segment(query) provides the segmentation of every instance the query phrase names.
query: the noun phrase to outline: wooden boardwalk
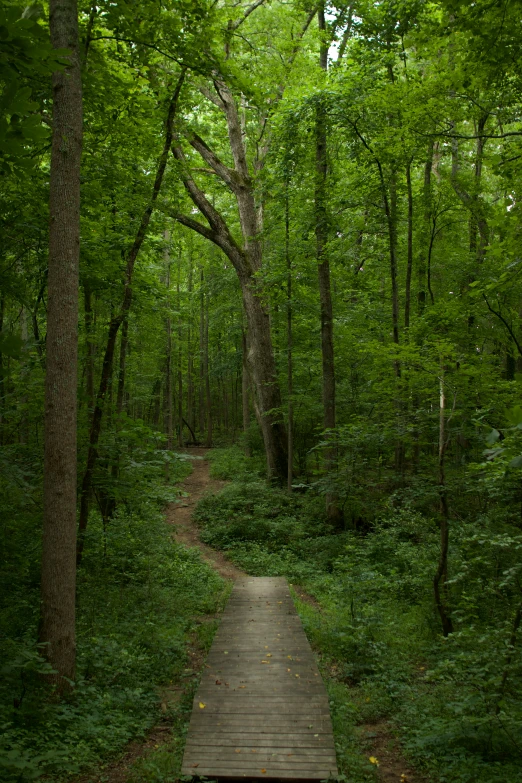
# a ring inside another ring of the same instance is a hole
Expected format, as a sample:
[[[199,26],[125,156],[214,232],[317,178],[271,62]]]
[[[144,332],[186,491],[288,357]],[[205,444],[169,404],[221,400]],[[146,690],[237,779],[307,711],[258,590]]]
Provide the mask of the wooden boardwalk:
[[[257,578],[249,577],[236,583],[214,639],[194,702],[182,767],[182,775],[228,778],[318,780],[337,776],[335,750],[326,691],[284,578]]]

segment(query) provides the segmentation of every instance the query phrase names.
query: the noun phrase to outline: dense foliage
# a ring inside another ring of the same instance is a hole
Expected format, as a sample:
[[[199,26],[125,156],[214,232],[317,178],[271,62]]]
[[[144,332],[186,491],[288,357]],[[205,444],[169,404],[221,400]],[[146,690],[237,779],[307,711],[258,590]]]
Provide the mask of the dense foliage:
[[[330,528],[317,498],[306,494],[294,498],[255,479],[255,462],[242,479],[200,502],[196,513],[204,541],[225,551],[230,558],[253,575],[285,576],[296,586],[298,602],[303,588],[317,601],[299,604],[307,632],[319,652],[332,699],[339,759],[348,780],[373,779],[360,755],[373,724],[389,717],[409,758],[440,781],[515,781],[519,779],[519,742],[522,719],[522,672],[519,655],[513,655],[513,617],[509,607],[510,581],[519,563],[522,536],[486,513],[469,520],[461,519],[454,534],[450,560],[452,600],[456,631],[448,638],[441,636],[433,599],[433,566],[438,554],[438,527],[433,515],[423,513],[423,502],[431,502],[419,494],[413,501],[385,504],[369,529],[339,533]],[[213,452],[213,470],[220,476],[246,462],[235,450]]]
[[[57,355],[47,338],[52,301],[60,317],[59,290],[49,297],[49,208],[55,79],[69,67],[69,51],[50,45],[51,5],[5,0],[0,11],[0,566],[1,605],[0,762],[10,781],[72,771],[105,757],[152,724],[157,704],[156,685],[182,666],[190,618],[215,606],[222,584],[196,556],[173,545],[161,520],[161,507],[174,498],[185,467],[176,450],[190,443],[230,447],[213,453],[213,471],[234,484],[199,506],[204,538],[253,574],[284,574],[316,596],[321,610],[303,606],[311,635],[336,674],[331,684],[339,722],[391,717],[409,754],[437,780],[516,781],[522,749],[521,655],[522,587],[522,285],[520,248],[522,16],[519,2],[394,0],[230,2],[205,0],[77,3],[83,116],[80,219],[78,423],[68,442],[78,445],[78,486],[67,487],[79,510],[76,680],[62,701],[52,696],[49,639],[43,638],[40,593],[45,486],[57,486],[61,477],[44,471],[46,377]],[[345,774],[357,775],[357,754],[349,744]]]

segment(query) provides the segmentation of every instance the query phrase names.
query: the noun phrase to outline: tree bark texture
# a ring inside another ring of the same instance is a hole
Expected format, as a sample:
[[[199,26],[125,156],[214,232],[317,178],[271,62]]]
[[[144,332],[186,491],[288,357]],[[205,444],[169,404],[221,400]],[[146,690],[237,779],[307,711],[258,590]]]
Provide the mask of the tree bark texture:
[[[82,92],[78,40],[78,14],[76,0],[50,0],[50,23],[51,41],[54,48],[70,50],[66,70],[53,73],[53,128],[51,153],[47,333],[47,358],[45,388],[44,486],[40,641],[45,644],[45,654],[56,673],[53,677],[59,691],[66,690],[75,676],[76,641],[75,636],[77,455],[77,391],[80,210],[80,173],[82,142]]]
[[[444,367],[441,361],[441,375],[439,381],[439,428],[438,481],[441,517],[440,526],[440,552],[438,566],[433,581],[436,606],[440,617],[444,636],[446,637],[453,632],[453,625],[450,611],[448,606],[447,585],[446,586],[449,545],[449,512],[445,479],[445,457],[448,441],[445,430],[445,409],[446,405],[445,390]]]
[[[245,442],[245,453],[247,457],[251,456],[251,452],[249,436],[250,422],[249,389],[248,375],[247,358],[247,340],[245,330],[242,328],[242,409],[243,431]]]
[[[407,263],[405,291],[405,313],[404,320],[405,328],[408,329],[410,324],[411,284],[413,265],[413,201],[411,177],[411,167],[412,161],[409,160],[406,167],[407,199]]]
[[[288,422],[287,427],[288,447],[287,492],[292,494],[293,474],[293,466],[294,444],[293,440],[294,422],[293,397],[293,351],[292,306],[292,260],[290,252],[290,219],[289,196],[289,182],[287,177],[285,184],[285,253],[287,273],[287,393],[288,397],[287,414]]]
[[[260,421],[267,460],[268,477],[284,483],[287,473],[286,432],[281,416],[281,397],[277,377],[266,298],[262,282],[257,275],[262,265],[261,217],[255,198],[254,183],[249,173],[241,124],[234,97],[225,82],[215,80],[216,101],[225,115],[234,165],[233,169],[227,167],[197,134],[191,134],[189,139],[192,146],[234,194],[237,202],[243,241],[242,247],[237,244],[221,214],[216,210],[196,183],[188,170],[182,148],[178,145],[173,146],[173,153],[180,164],[180,174],[190,198],[209,223],[210,228],[188,216],[175,211],[173,216],[182,224],[194,230],[220,247],[234,266],[240,283],[248,328],[248,360],[256,403],[261,414]]]

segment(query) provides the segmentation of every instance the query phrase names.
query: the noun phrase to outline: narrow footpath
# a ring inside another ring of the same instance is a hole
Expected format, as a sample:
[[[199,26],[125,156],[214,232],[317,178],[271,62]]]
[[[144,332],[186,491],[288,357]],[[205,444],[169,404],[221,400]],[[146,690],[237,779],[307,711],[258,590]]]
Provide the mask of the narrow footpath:
[[[218,491],[224,487],[226,482],[210,478],[210,463],[203,458],[208,453],[208,449],[198,447],[186,448],[184,452],[196,458],[191,461],[192,473],[185,479],[179,488],[188,495],[180,501],[169,504],[166,513],[166,522],[173,526],[176,540],[188,546],[199,548],[205,561],[209,563],[223,578],[234,581],[247,574],[230,562],[224,555],[201,542],[198,529],[193,520],[192,515],[195,508],[200,500],[205,494]]]
[[[218,492],[227,482],[210,478],[210,463],[203,458],[209,453],[206,448],[195,447],[184,449],[191,457],[192,473],[180,484],[180,490],[187,495],[166,508],[166,522],[173,527],[173,533],[177,541],[191,547],[196,547],[201,551],[203,559],[211,565],[224,578],[232,581],[243,580],[249,575],[232,563],[220,552],[201,542],[198,529],[193,518],[193,511],[202,497],[207,493]],[[140,783],[143,779],[137,770],[141,762],[154,759],[154,753],[159,753],[172,742],[171,727],[163,722],[152,729],[145,740],[137,740],[129,744],[128,748],[121,758],[105,766],[102,770],[89,772],[76,778],[74,783]],[[361,728],[368,738],[366,753],[379,760],[379,765],[374,768],[379,783],[426,783],[426,779],[410,769],[404,759],[386,721],[380,720],[374,724],[368,724]],[[200,648],[188,649],[188,672],[192,671],[194,676],[198,676],[204,666],[205,656]],[[162,707],[178,702],[182,698],[185,688],[181,682],[166,688],[162,696]],[[315,601],[298,588],[299,599],[317,606]]]

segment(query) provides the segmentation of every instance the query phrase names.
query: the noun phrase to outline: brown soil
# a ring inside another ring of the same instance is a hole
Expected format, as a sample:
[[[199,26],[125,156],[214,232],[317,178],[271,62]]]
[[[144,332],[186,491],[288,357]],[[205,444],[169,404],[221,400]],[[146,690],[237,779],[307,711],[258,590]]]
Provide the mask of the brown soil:
[[[193,471],[181,485],[181,490],[189,495],[180,502],[170,504],[167,509],[166,516],[167,523],[174,527],[176,540],[189,546],[199,548],[202,553],[203,559],[219,572],[222,577],[233,581],[247,574],[234,565],[221,553],[213,549],[200,541],[198,529],[192,518],[192,513],[195,507],[204,494],[220,491],[225,485],[225,481],[210,478],[210,467],[208,462],[202,458],[208,451],[203,448],[195,447],[185,449],[187,454],[201,458],[192,460]]]
[[[198,528],[192,518],[192,513],[199,500],[207,493],[217,492],[224,487],[226,482],[210,478],[210,464],[203,458],[208,451],[200,447],[186,448],[186,453],[199,458],[192,461],[193,470],[180,487],[188,496],[178,502],[172,503],[166,508],[166,522],[173,527],[176,540],[188,546],[199,548],[205,561],[218,571],[223,578],[233,581],[247,575],[220,553],[200,541]],[[387,722],[381,721],[374,724],[368,724],[360,727],[361,737],[365,747],[367,756],[377,759],[376,769],[380,783],[427,783],[427,779],[412,770],[406,762]],[[127,783],[133,766],[139,760],[153,753],[171,740],[171,727],[166,714],[165,720],[152,729],[145,740],[138,740],[129,744],[122,757],[98,770],[93,770],[76,778],[74,783]],[[188,678],[198,675],[203,667],[206,654],[197,643],[196,636],[188,649],[188,667],[183,676]],[[165,688],[160,696],[162,712],[166,713],[180,700],[185,690],[182,680]],[[292,585],[299,599],[320,612],[320,605],[298,585]],[[201,617],[202,622],[214,619]]]
[[[378,764],[377,769],[379,781],[383,783],[428,783],[428,779],[412,769],[404,759],[398,742],[391,733],[390,726],[386,721],[381,720],[374,723],[366,724],[360,728],[362,741],[367,749],[368,756],[377,760]]]

